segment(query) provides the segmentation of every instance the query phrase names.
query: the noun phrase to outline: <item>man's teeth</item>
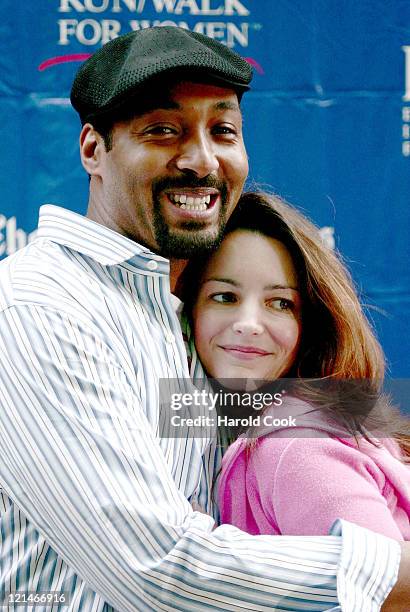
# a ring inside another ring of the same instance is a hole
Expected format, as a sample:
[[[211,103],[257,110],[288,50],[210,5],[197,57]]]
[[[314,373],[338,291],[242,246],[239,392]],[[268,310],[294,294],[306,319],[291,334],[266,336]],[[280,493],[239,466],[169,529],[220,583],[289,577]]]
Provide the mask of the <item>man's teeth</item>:
[[[187,196],[183,194],[169,194],[169,199],[176,205],[182,209],[187,210],[195,210],[202,211],[206,210],[211,201],[211,197],[209,194],[205,196],[201,197],[197,197]]]

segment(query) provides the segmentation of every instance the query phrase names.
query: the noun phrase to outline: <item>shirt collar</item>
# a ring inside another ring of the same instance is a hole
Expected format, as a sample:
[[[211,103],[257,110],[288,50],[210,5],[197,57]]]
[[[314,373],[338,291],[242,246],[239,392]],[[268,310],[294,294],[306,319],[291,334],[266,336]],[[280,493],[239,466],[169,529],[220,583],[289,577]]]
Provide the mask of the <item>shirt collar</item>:
[[[152,252],[145,247],[120,234],[81,215],[69,210],[53,205],[47,204],[40,207],[39,224],[37,237],[48,239],[56,243],[74,250],[93,259],[102,265],[118,265],[124,263],[135,267],[147,273],[169,274],[169,261],[161,256]]]

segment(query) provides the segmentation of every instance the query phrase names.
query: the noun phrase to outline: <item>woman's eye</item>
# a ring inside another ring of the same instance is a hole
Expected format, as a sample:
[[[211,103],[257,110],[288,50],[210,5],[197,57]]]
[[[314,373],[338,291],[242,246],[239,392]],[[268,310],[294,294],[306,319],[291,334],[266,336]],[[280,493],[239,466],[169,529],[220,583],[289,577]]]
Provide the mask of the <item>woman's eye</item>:
[[[236,301],[236,295],[230,292],[223,292],[221,293],[212,294],[210,297],[211,300],[220,303],[232,303]]]
[[[269,307],[275,310],[284,311],[294,310],[294,302],[291,300],[283,298],[277,298],[270,300],[268,303]]]

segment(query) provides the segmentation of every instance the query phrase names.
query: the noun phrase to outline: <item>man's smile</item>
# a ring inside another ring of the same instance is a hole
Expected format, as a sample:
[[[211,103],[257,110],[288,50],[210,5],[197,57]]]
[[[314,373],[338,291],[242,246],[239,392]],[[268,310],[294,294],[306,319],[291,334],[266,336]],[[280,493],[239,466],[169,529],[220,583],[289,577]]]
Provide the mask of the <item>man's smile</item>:
[[[201,189],[203,190],[180,190],[177,192],[169,192],[166,194],[168,198],[175,206],[184,210],[204,211],[213,207],[218,199],[219,191],[207,189],[207,190]]]
[[[213,218],[221,206],[223,199],[219,190],[212,188],[190,189],[188,188],[169,191],[165,191],[165,201],[172,206],[169,209],[172,215],[182,220],[186,220],[194,218],[206,219]]]

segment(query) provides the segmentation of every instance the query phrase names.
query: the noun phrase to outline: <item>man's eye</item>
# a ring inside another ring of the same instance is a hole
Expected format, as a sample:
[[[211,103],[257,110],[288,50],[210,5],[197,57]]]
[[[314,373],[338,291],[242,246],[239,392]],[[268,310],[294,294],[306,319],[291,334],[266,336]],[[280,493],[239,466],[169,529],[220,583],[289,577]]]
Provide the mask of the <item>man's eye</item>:
[[[210,299],[218,303],[233,303],[236,301],[236,297],[234,293],[230,292],[221,292],[219,293],[211,294]]]
[[[275,298],[273,299],[268,301],[268,306],[274,310],[283,311],[293,311],[295,307],[295,305],[293,301],[285,298]]]
[[[212,131],[214,135],[229,136],[236,136],[238,132],[238,131],[234,126],[230,125],[223,124],[221,125],[214,126]]]
[[[176,129],[172,127],[163,125],[159,125],[157,126],[153,126],[148,128],[144,131],[145,135],[164,136],[171,136],[177,133]]]

